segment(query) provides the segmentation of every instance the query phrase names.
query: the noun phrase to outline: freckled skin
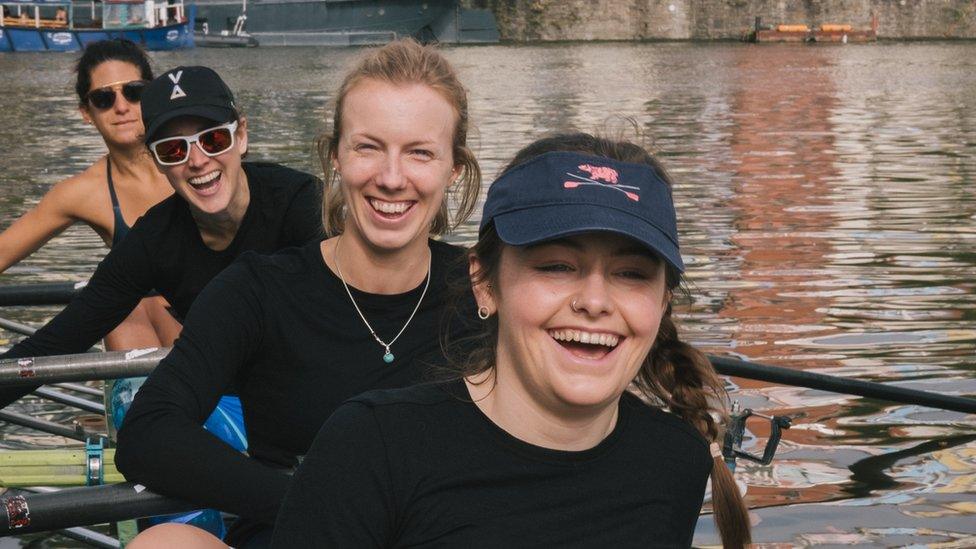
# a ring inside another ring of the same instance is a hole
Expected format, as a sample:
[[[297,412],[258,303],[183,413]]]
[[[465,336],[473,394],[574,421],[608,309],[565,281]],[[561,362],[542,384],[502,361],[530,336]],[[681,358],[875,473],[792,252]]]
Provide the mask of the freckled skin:
[[[423,84],[396,85],[367,78],[348,91],[343,108],[343,126],[333,167],[341,174],[342,190],[348,210],[342,246],[344,250],[357,248],[380,254],[426,255],[427,239],[432,221],[441,207],[447,189],[461,168],[455,166],[452,150],[453,131],[458,116],[451,104],[437,91]],[[395,211],[386,216],[376,211],[374,200]]]

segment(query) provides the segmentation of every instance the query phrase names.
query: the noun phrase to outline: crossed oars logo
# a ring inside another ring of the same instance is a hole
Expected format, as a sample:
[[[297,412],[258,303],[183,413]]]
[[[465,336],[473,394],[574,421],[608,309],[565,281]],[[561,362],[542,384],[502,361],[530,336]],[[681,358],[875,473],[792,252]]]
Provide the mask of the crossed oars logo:
[[[639,201],[639,195],[635,192],[641,189],[636,186],[622,185],[618,183],[619,177],[618,172],[612,168],[601,166],[594,166],[586,164],[578,166],[578,169],[589,174],[591,177],[587,177],[567,172],[567,175],[577,180],[574,181],[565,181],[563,184],[564,188],[573,189],[582,186],[597,186],[612,189],[622,193],[626,195],[628,199],[635,201]]]

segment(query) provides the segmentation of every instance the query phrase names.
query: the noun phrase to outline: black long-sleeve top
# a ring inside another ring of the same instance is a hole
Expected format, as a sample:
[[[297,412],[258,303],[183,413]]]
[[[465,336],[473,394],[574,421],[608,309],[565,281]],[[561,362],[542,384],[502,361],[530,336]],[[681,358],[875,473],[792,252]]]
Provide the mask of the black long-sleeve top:
[[[321,182],[314,176],[272,163],[243,163],[248,182],[250,201],[235,237],[225,250],[215,251],[205,245],[186,201],[175,194],[157,204],[140,217],[125,238],[104,257],[87,285],[63,311],[33,335],[18,343],[0,358],[14,358],[78,353],[86,351],[123,321],[145,295],[154,289],[166,298],[179,318],[183,318],[203,288],[241,253],[251,250],[266,253],[320,239],[323,234],[321,218]],[[0,388],[0,408],[4,407],[35,388]]]
[[[616,427],[600,444],[584,451],[562,451],[539,447],[513,437],[490,420],[475,406],[462,382],[366,393],[341,406],[323,427],[294,478],[276,522],[272,548],[333,548],[456,547],[473,548],[530,547],[547,548],[690,547],[712,462],[706,441],[693,427],[676,416],[651,407],[626,392],[620,400]]]
[[[272,524],[298,458],[305,454],[321,425],[343,401],[366,390],[406,386],[422,378],[426,366],[445,362],[438,337],[446,328],[443,322],[471,326],[459,318],[475,318],[474,300],[468,289],[455,316],[447,307],[456,301],[447,285],[468,279],[462,249],[431,240],[432,266],[430,286],[415,316],[391,349],[396,358],[389,365],[383,361],[384,348],[371,337],[337,276],[325,265],[318,242],[265,257],[247,253],[213,280],[198,299],[187,318],[180,339],[139,391],[118,435],[117,465],[127,478],[164,494],[240,515],[256,523]],[[369,294],[350,288],[358,305],[380,337],[388,341],[403,327],[422,294],[423,284],[405,293],[393,295]],[[249,441],[250,458],[234,451],[200,427],[221,395],[234,387],[241,398]]]

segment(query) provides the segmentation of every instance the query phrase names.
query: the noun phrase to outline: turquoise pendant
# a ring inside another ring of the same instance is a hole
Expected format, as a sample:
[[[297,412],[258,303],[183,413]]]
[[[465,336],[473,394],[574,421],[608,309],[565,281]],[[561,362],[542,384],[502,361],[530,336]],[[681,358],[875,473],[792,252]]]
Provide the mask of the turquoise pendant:
[[[383,356],[383,358],[384,362],[388,364],[393,362],[395,357],[394,357],[393,353],[388,350]]]

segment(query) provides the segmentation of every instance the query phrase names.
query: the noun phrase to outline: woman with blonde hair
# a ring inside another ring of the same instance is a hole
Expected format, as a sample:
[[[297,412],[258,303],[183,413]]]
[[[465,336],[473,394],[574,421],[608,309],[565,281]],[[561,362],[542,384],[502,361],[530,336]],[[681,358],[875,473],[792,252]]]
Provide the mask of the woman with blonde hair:
[[[343,401],[365,390],[406,386],[421,379],[424,368],[444,362],[437,335],[444,329],[447,286],[468,276],[463,266],[464,250],[433,239],[467,219],[476,203],[481,174],[466,141],[468,126],[467,96],[452,67],[439,52],[408,39],[366,53],[344,79],[336,96],[333,129],[318,143],[327,182],[322,210],[329,239],[269,256],[245,255],[207,286],[185,323],[182,337],[139,392],[120,432],[116,463],[126,477],[161,493],[239,515],[225,541],[235,547],[266,547],[278,509],[295,468],[321,425]],[[240,394],[249,438],[249,457],[235,452],[208,435],[198,426],[221,394],[229,390]],[[216,539],[188,527],[166,525],[148,530],[132,546],[219,545]]]
[[[541,140],[523,149],[488,191],[478,242],[469,255],[471,280],[483,326],[476,352],[465,354],[452,381],[363,394],[342,405],[322,428],[296,475],[278,517],[272,547],[386,548],[397,547],[690,547],[709,475],[712,479],[716,517],[726,547],[740,547],[750,541],[744,506],[716,443],[718,426],[711,414],[721,412],[723,389],[705,356],[680,340],[671,315],[671,302],[683,269],[670,183],[664,170],[640,146],[575,134]]]

